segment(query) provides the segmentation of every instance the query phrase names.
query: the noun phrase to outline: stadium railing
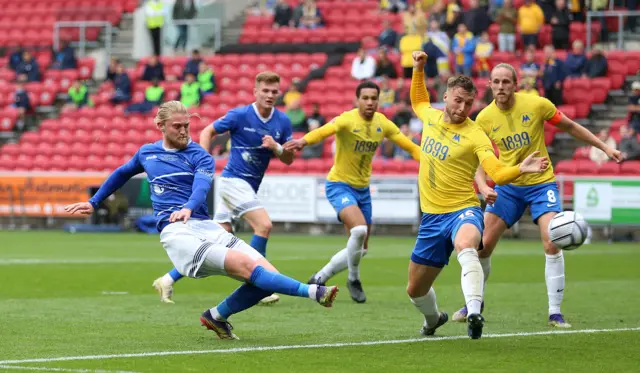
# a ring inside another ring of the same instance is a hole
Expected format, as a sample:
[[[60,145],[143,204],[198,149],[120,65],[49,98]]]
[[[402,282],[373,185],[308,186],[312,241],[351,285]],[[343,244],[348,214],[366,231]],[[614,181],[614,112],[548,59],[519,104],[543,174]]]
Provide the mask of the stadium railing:
[[[607,18],[617,18],[617,44],[615,49],[620,50],[626,50],[625,35],[624,29],[625,19],[631,18],[635,18],[640,22],[640,11],[629,11],[612,10],[608,11],[591,11],[586,14],[586,43],[587,52],[591,51],[591,41],[595,40],[593,35],[591,26],[595,19],[600,19],[600,22],[606,23]]]

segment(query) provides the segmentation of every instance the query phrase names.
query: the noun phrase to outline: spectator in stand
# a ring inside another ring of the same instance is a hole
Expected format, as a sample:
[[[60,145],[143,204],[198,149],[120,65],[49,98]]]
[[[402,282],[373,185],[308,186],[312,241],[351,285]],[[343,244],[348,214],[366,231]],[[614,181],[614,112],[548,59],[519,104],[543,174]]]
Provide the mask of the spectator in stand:
[[[535,1],[541,9],[543,13],[544,17],[545,23],[550,23],[550,21],[556,9],[556,0],[535,0]]]
[[[125,70],[123,63],[119,63],[116,69],[116,74],[114,80],[114,85],[115,91],[110,101],[114,104],[118,104],[127,102],[131,100],[131,82],[129,77]]]
[[[536,79],[542,75],[542,72],[539,64],[535,60],[535,48],[528,48],[525,53],[525,62],[522,63],[520,67],[520,75],[523,77],[531,77]]]
[[[159,56],[162,54],[162,31],[165,21],[165,12],[166,10],[162,0],[147,0],[144,7],[146,26],[149,31],[152,40],[153,52],[154,55]]]
[[[303,159],[323,158],[322,157],[324,150],[324,145],[325,141],[324,139],[320,141],[311,145],[308,145],[303,148],[301,155]],[[307,120],[307,124],[308,128],[307,131],[311,131],[316,129],[321,126],[318,121],[311,121]]]
[[[531,46],[535,47],[538,43],[538,36],[545,20],[544,15],[540,7],[532,0],[524,0],[524,4],[518,10],[518,24],[520,32],[522,36],[522,40],[525,47]]]
[[[375,59],[371,56],[367,55],[365,48],[360,48],[357,55],[352,62],[351,72],[351,76],[357,80],[365,80],[373,78],[375,73],[376,67],[376,63]]]
[[[274,10],[273,28],[276,29],[283,27],[291,27],[295,26],[293,20],[293,10],[285,0],[277,0]]]
[[[585,7],[585,0],[570,0],[568,7],[571,14],[571,18],[573,22],[585,22],[585,13],[584,15]],[[608,2],[605,0],[604,2],[605,6]],[[634,17],[630,17],[631,20]]]
[[[503,5],[498,11],[496,17],[496,23],[498,23],[500,27],[500,31],[498,36],[499,48],[500,52],[515,52],[515,41],[517,17],[517,10],[512,5],[512,0],[504,0]]]
[[[640,160],[640,143],[638,140],[637,132],[632,128],[626,125],[620,126],[620,133],[621,137],[619,149],[621,152],[624,160]]]
[[[10,55],[9,60],[9,66],[12,70],[16,71],[18,67],[22,62],[23,60],[24,48],[20,45],[18,45],[16,50]]]
[[[302,100],[303,99],[299,98],[289,103],[285,108],[285,113],[291,122],[292,128],[294,132],[308,132],[306,120],[306,115],[302,107]]]
[[[60,70],[71,69],[75,69],[77,66],[77,62],[74,49],[70,46],[68,42],[64,41],[61,43],[61,47],[58,51],[52,50],[52,63],[50,69]]]
[[[109,64],[107,68],[106,79],[106,81],[114,81],[115,79],[117,67],[120,63],[120,61],[116,58],[112,56],[110,59]]]
[[[631,86],[632,93],[629,97],[629,102],[628,109],[630,116],[629,123],[636,132],[640,132],[640,81],[634,81]]]
[[[568,54],[566,59],[564,63],[567,77],[571,78],[575,78],[583,76],[585,72],[586,62],[587,64],[587,58],[584,52],[584,43],[580,40],[574,40],[572,47],[572,51]]]
[[[383,77],[380,82],[380,90],[378,102],[381,108],[386,108],[390,107],[394,105],[396,101],[395,95],[395,91],[391,88],[390,88],[388,80],[386,77]]]
[[[451,42],[448,34],[440,29],[440,24],[436,19],[432,19],[429,25],[429,29],[427,36],[430,42],[438,49],[438,53],[434,53],[433,57],[436,57],[437,70],[439,75],[441,75],[446,71],[450,71],[449,60],[449,55]],[[431,56],[431,54],[428,54],[427,65]],[[427,52],[423,44],[423,49]],[[437,3],[434,7],[438,7]]]
[[[406,160],[413,159],[411,155],[397,145],[393,143],[391,143],[393,147],[393,158],[396,160]],[[399,127],[401,133],[410,138],[413,143],[420,145],[420,140],[418,140],[416,136],[411,133],[410,128],[408,124],[404,124]]]
[[[184,82],[181,86],[180,93],[178,99],[183,105],[188,108],[195,107],[199,106],[202,96],[199,83],[196,80],[196,75],[192,73],[188,73]]]
[[[197,11],[195,3],[195,0],[176,0],[172,13],[173,20],[178,21],[185,21],[194,19],[197,15]],[[175,41],[174,48],[175,51],[179,51],[186,52],[186,48],[188,39],[188,25],[182,24],[177,26],[178,36]]]
[[[599,165],[608,161],[609,159],[606,153],[596,147],[591,146],[589,150],[589,159]],[[612,148],[616,150],[616,141],[610,136],[610,132],[608,128],[606,128],[601,130],[598,134],[599,139]]]
[[[445,21],[441,28],[446,32],[450,39],[452,39],[458,29],[458,25],[462,23],[461,5],[459,4],[459,0],[448,2],[446,9]]]
[[[16,86],[16,90],[14,94],[14,102],[12,106],[18,110],[18,120],[16,124],[16,129],[21,132],[24,128],[24,122],[26,113],[32,111],[33,109],[31,105],[29,97],[26,91],[22,82],[18,82]]]
[[[608,65],[607,60],[602,51],[600,47],[594,46],[592,49],[592,54],[590,59],[586,63],[585,67],[584,76],[590,78],[600,77],[604,77],[607,75]]]
[[[480,7],[478,0],[470,0],[469,2],[470,8],[462,13],[462,19],[463,23],[467,26],[470,32],[475,36],[480,36],[484,32],[488,30],[491,23],[491,19],[490,19],[486,8]]]
[[[144,81],[152,81],[156,79],[163,81],[165,80],[164,69],[163,64],[159,61],[157,56],[151,56],[148,61],[144,68],[142,79]]]
[[[551,17],[550,22],[552,26],[552,43],[556,49],[569,49],[569,44],[570,29],[571,17],[569,11],[566,6],[565,0],[556,0],[556,8]]]
[[[402,16],[404,27],[405,33],[410,34],[418,34],[422,35],[426,30],[426,19],[425,14],[421,4],[419,2],[409,6],[406,11],[402,12]]]
[[[479,42],[477,42],[475,50],[476,67],[479,77],[489,77],[490,69],[489,61],[493,52],[493,45],[489,39],[488,32],[484,31],[482,34]]]
[[[414,32],[415,33],[408,33],[401,38],[399,44],[399,48],[401,55],[401,66],[403,70],[403,78],[411,78],[413,71],[413,61],[412,52],[421,50],[423,42],[423,38],[422,34]]]
[[[192,52],[191,58],[188,60],[185,66],[183,73],[183,78],[186,78],[186,75],[190,73],[196,75],[197,75],[199,71],[199,66],[202,61],[202,59],[200,55],[199,50],[195,49]]]
[[[399,40],[397,32],[393,28],[391,22],[388,20],[383,20],[383,30],[378,37],[379,47],[386,47],[391,49],[395,49]]]
[[[40,75],[39,66],[37,62],[33,57],[29,51],[23,51],[22,62],[18,66],[16,70],[16,76],[17,81],[22,82],[33,82],[40,81],[41,76]]]
[[[202,96],[205,96],[214,93],[216,89],[216,85],[215,76],[213,71],[204,60],[199,65],[199,72],[197,76],[197,81],[198,81]]]
[[[395,97],[396,102],[404,102],[406,103],[410,101],[410,89],[405,84],[404,78],[401,77],[396,80],[396,84]]]
[[[300,83],[300,78],[293,78],[291,84],[286,91],[283,96],[282,102],[287,107],[291,105],[294,101],[298,101],[302,98],[302,94],[299,87]]]
[[[424,72],[427,79],[433,79],[439,76],[439,72],[438,63],[439,59],[443,58],[444,56],[440,49],[434,42],[428,34],[425,37],[423,46],[422,47],[423,51],[427,54],[427,60],[425,64]],[[447,56],[446,56],[448,61],[448,54]]]
[[[90,104],[88,89],[86,85],[79,79],[74,81],[68,90],[68,100],[66,105],[65,103],[65,109],[78,109]]]
[[[543,73],[542,80],[546,98],[550,100],[556,106],[562,105],[562,85],[565,78],[565,70],[563,61],[555,57],[555,48],[551,45],[546,45],[544,48],[545,62],[543,69]]]
[[[522,83],[519,92],[536,96],[539,96],[539,92],[537,88],[536,87],[536,82],[535,78],[528,77],[523,79],[522,78]]]
[[[326,123],[326,119],[325,118],[320,112],[320,105],[317,103],[313,103],[313,109],[311,115],[306,118],[307,126],[311,131],[311,127],[317,128],[322,126]]]
[[[465,24],[462,23],[458,25],[458,30],[453,39],[452,49],[455,55],[455,70],[457,74],[462,74],[470,77],[472,74],[472,69],[474,62],[474,55],[476,46],[476,42],[473,34],[469,32]]]
[[[297,14],[295,17],[297,27],[301,28],[314,29],[322,26],[323,22],[322,15],[320,11],[317,7],[315,0],[304,0],[304,3],[299,6],[296,10]]]
[[[154,79],[151,86],[147,87],[145,91],[145,97],[142,103],[135,103],[128,106],[125,110],[125,114],[134,113],[140,113],[144,114],[149,112],[153,110],[153,108],[159,106],[164,100],[165,92],[164,88],[160,84],[160,79]]]
[[[395,65],[389,60],[386,48],[379,48],[378,53],[378,59],[376,62],[375,74],[374,74],[376,78],[382,77],[393,78],[393,79],[397,78],[397,71]]]
[[[407,8],[407,4],[406,0],[381,0],[380,3],[380,8],[381,10],[390,12],[395,14],[406,9]]]
[[[408,125],[413,115],[411,110],[405,101],[399,101],[398,103],[396,112],[392,120],[397,126]]]

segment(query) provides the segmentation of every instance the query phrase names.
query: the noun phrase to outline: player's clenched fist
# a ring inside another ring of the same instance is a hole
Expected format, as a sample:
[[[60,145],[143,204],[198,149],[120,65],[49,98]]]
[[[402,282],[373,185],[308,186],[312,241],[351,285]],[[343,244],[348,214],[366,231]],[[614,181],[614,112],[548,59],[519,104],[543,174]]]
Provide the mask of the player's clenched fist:
[[[425,52],[421,51],[414,51],[413,53],[412,51],[413,62],[413,66],[417,68],[423,68],[426,63],[427,59],[427,55]]]

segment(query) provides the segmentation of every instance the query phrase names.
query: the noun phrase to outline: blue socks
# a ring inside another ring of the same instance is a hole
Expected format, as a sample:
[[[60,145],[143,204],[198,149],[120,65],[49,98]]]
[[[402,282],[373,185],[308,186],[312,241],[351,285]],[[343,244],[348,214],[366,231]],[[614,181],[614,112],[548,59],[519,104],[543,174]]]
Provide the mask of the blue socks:
[[[261,254],[265,257],[266,257],[266,247],[268,239],[268,237],[264,237],[254,234],[250,242],[250,246],[252,247]]]
[[[271,293],[277,293],[294,296],[309,298],[309,285],[305,284],[281,274],[274,272],[270,272],[261,266],[257,266],[252,273],[249,282],[255,286]]]
[[[229,318],[232,315],[238,313],[251,307],[258,303],[262,299],[272,294],[272,293],[249,284],[243,284],[217,306],[216,308],[220,316],[225,319]]]
[[[175,281],[173,282],[177,281],[183,277],[183,275],[179,273],[177,269],[175,268],[174,268],[168,273],[170,277]]]

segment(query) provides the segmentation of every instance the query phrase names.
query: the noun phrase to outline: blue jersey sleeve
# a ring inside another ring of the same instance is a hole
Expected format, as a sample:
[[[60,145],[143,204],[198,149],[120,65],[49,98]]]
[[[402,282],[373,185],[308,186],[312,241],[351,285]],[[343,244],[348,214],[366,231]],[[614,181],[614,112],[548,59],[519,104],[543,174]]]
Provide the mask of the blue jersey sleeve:
[[[220,118],[213,123],[214,130],[219,134],[227,132],[235,132],[237,125],[238,120],[237,119],[237,114],[234,110],[230,111],[224,116]]]
[[[291,121],[288,117],[284,116],[284,118],[282,126],[282,135],[279,142],[282,146],[283,145],[287,142],[293,140],[292,127]]]
[[[142,165],[139,161],[139,150],[129,161],[115,170],[107,179],[92,198],[88,201],[94,208],[97,208],[99,204],[121,187],[132,177],[145,171]]]
[[[209,191],[212,185],[215,168],[214,160],[212,156],[208,154],[204,154],[196,163],[196,169],[193,182],[191,195],[188,201],[184,207],[193,211],[205,203]]]

